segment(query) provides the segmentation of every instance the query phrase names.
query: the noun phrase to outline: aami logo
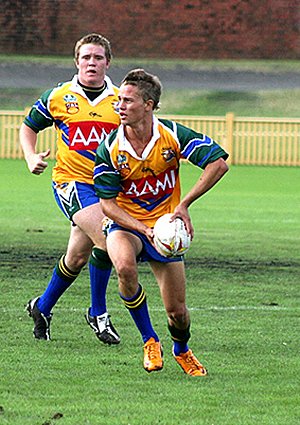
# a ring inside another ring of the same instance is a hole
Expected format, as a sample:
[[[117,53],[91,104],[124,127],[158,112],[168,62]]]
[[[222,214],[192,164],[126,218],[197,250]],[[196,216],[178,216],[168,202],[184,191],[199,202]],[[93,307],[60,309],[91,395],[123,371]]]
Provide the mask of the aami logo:
[[[103,122],[86,121],[76,122],[70,123],[69,128],[69,150],[96,150],[98,146],[113,129],[117,128],[117,125],[112,123]]]
[[[165,195],[169,195],[173,192],[176,182],[178,174],[178,169],[173,167],[164,171],[155,177],[151,175],[140,179],[132,180],[129,179],[124,181],[123,185],[124,192],[128,198],[138,198],[151,199],[158,196],[161,197]]]

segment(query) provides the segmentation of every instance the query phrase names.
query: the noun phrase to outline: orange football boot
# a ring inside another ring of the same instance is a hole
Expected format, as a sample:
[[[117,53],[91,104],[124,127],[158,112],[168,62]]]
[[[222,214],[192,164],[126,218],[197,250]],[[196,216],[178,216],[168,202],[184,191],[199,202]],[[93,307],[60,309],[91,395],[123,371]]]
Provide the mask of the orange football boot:
[[[162,350],[161,343],[156,341],[152,336],[144,345],[144,369],[148,372],[157,371],[162,369],[163,367]]]
[[[204,376],[208,373],[204,366],[200,363],[193,353],[191,349],[190,349],[185,353],[181,353],[181,354],[177,356],[173,353],[174,358],[181,367],[186,374],[193,376]]]

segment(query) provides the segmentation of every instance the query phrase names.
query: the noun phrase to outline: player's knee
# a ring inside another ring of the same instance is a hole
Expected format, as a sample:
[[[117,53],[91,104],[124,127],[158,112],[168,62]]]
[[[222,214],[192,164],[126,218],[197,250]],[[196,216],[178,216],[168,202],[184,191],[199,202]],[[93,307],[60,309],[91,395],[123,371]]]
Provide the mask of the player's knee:
[[[137,275],[136,270],[137,269],[129,264],[122,262],[116,268],[118,276],[122,281],[129,281],[136,280]]]
[[[91,264],[97,268],[103,270],[111,269],[112,265],[111,259],[106,251],[97,247],[94,247],[91,254],[90,259],[90,264]]]
[[[116,272],[117,273],[119,282],[123,282],[123,284],[129,286],[133,281],[137,281],[137,270],[136,265],[125,260],[125,259],[120,258],[116,260],[114,264]]]
[[[188,326],[190,321],[188,312],[185,306],[181,306],[176,309],[174,309],[171,311],[167,311],[167,314],[170,321],[173,325],[179,328],[184,328]]]
[[[74,271],[80,271],[86,264],[88,260],[89,256],[89,254],[81,252],[79,252],[75,254],[66,254],[65,261],[68,268]]]

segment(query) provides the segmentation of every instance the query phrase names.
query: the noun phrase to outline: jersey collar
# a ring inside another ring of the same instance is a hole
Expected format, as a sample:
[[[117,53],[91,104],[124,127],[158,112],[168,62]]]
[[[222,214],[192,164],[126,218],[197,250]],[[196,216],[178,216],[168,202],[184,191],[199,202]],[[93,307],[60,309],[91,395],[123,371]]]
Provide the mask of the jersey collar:
[[[160,137],[159,128],[159,122],[156,116],[153,116],[153,125],[152,123],[153,131],[153,135],[143,152],[141,157],[137,155],[135,151],[130,143],[126,138],[124,131],[124,125],[121,124],[119,127],[118,132],[119,150],[127,151],[129,154],[137,159],[145,160],[148,156],[153,148],[156,142]]]
[[[106,89],[102,92],[100,96],[99,96],[93,101],[88,101],[93,105],[97,104],[101,101],[106,98],[106,97],[115,95],[114,86],[111,80],[108,76],[105,76],[104,80],[106,83]],[[84,97],[88,100],[88,99],[85,94],[83,89],[78,83],[78,76],[76,73],[72,79],[71,83],[71,87],[70,87],[72,91],[79,94]]]

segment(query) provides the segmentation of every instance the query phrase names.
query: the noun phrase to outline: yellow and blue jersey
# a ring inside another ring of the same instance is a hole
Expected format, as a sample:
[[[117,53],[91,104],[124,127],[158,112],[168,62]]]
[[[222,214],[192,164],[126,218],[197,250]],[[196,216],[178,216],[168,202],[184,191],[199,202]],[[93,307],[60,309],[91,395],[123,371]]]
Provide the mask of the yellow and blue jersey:
[[[93,173],[96,149],[106,136],[119,125],[120,119],[114,107],[118,99],[118,88],[113,85],[109,77],[105,77],[106,89],[93,101],[88,99],[78,81],[76,75],[72,80],[44,93],[33,106],[23,122],[37,133],[45,128],[55,125],[57,133],[57,142],[56,163],[53,169],[52,179],[58,184],[74,181],[93,184]]]
[[[180,159],[184,158],[201,168],[221,157],[225,159],[229,156],[214,140],[207,136],[196,132],[184,126],[173,121],[165,120],[154,117],[153,128],[153,136],[140,157],[135,152],[125,136],[123,124],[109,135],[104,143],[98,146],[94,174],[94,180],[96,192],[99,197],[104,199],[117,198],[118,205],[132,216],[152,227],[160,215],[173,212],[180,201],[181,192],[179,175]]]

